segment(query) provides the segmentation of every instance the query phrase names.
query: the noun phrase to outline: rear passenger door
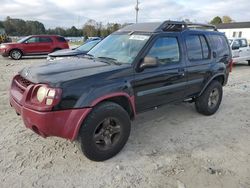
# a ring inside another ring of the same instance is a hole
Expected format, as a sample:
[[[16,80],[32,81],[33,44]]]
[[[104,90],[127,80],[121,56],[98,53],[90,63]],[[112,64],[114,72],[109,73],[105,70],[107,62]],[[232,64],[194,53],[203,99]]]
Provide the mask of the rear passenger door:
[[[43,53],[48,53],[52,51],[52,46],[53,42],[51,38],[49,37],[43,36],[45,37],[39,37],[39,44],[40,52]]]
[[[187,85],[188,89],[186,93],[186,97],[188,98],[193,96],[200,92],[203,86],[204,80],[205,79],[210,75],[210,68],[212,59],[211,56],[211,47],[209,46],[208,39],[205,35],[198,33],[193,33],[189,34],[189,33],[184,36],[186,50],[187,54],[186,56],[187,74],[188,80]]]
[[[139,72],[135,73],[135,78],[132,84],[135,93],[136,109],[139,112],[167,103],[174,101],[183,99],[186,87],[186,76],[184,68],[184,62],[182,58],[182,50],[180,44],[180,39],[178,34],[168,34],[159,36],[153,40],[148,48],[142,57],[148,56],[157,58],[159,62],[159,66],[157,67],[145,69],[143,72]]]

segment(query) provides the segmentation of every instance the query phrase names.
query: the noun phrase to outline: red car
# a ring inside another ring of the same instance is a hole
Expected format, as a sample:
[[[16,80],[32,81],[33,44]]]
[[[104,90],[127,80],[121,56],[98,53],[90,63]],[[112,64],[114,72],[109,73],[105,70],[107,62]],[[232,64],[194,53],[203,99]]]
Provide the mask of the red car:
[[[0,49],[0,53],[3,57],[7,57],[10,56],[13,60],[18,60],[22,58],[22,56],[37,55],[46,55],[52,52],[63,49],[68,49],[69,47],[68,43],[67,42],[62,36],[54,35],[32,35],[22,39],[15,43],[5,43],[1,44]]]

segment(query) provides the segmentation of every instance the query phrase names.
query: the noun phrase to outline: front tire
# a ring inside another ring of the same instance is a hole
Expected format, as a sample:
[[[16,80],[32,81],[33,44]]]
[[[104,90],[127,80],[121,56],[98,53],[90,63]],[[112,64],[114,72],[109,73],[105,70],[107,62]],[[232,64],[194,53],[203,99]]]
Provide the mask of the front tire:
[[[11,50],[10,55],[11,58],[15,60],[20,60],[22,57],[22,52],[20,50],[14,49],[16,50]]]
[[[248,60],[248,64],[250,67],[250,60]]]
[[[213,81],[212,81],[202,94],[202,95],[197,98],[195,102],[195,106],[197,111],[202,114],[205,115],[213,115],[218,109],[221,103],[222,98],[223,94],[223,91],[221,83],[215,80]]]
[[[131,124],[129,116],[127,112],[119,105],[115,103],[109,102],[103,102],[94,108],[82,125],[79,132],[78,142],[80,143],[81,149],[84,155],[91,160],[96,161],[103,161],[108,159],[114,156],[119,152],[120,152],[126,143],[130,134]]]

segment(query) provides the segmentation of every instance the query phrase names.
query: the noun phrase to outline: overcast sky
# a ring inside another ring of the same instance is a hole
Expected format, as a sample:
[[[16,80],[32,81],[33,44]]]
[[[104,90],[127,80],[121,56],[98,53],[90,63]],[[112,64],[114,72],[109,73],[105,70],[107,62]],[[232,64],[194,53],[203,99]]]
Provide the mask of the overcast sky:
[[[15,18],[20,18],[26,20],[37,20],[43,23],[48,28],[53,28],[57,26],[65,27],[69,27],[73,25],[80,28],[89,19],[93,19],[105,23],[109,22],[130,23],[135,22],[135,6],[136,0],[0,0],[0,20],[4,20],[8,16]],[[139,21],[142,22],[150,21],[177,20],[190,19],[191,21],[204,22],[208,22],[214,17],[218,15],[220,16],[227,15],[231,16],[235,21],[250,21],[250,0],[226,0],[222,1],[218,0],[178,0],[174,1],[170,0],[140,0],[140,4]]]

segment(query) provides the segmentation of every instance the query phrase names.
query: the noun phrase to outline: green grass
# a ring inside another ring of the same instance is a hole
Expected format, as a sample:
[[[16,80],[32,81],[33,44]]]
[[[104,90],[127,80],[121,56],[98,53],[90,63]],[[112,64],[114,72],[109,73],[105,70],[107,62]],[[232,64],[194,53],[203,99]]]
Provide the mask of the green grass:
[[[69,42],[69,45],[72,46],[79,46],[83,44],[83,42]]]

